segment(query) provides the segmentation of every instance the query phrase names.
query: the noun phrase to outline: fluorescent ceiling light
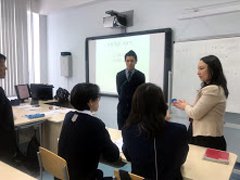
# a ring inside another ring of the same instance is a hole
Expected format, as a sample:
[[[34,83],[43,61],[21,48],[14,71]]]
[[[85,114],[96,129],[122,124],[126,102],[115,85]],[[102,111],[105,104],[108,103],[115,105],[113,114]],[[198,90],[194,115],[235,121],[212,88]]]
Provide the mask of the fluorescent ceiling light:
[[[229,13],[240,12],[240,1],[230,1],[232,2],[228,2],[222,3],[214,4],[206,6],[197,7],[186,9],[184,11],[180,17],[178,19],[180,20],[196,18],[208,16],[223,14]]]

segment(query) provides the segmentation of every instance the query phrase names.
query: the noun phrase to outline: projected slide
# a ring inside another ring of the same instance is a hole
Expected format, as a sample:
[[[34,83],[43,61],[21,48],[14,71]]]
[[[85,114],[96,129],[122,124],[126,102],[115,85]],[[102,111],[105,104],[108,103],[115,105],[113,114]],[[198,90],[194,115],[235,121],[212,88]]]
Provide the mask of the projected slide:
[[[89,64],[89,69],[88,73],[89,78],[89,82],[95,83],[99,85],[102,93],[106,94],[117,95],[116,86],[116,74],[120,71],[126,68],[124,56],[128,51],[132,50],[136,52],[138,59],[137,63],[135,67],[137,69],[144,73],[146,78],[146,82],[152,82],[158,85],[163,88],[164,84],[164,78],[167,78],[164,74],[165,60],[165,47],[166,33],[162,32],[161,33],[157,33],[141,34],[121,37],[97,38],[90,39],[87,41],[88,45],[88,55],[87,59]]]

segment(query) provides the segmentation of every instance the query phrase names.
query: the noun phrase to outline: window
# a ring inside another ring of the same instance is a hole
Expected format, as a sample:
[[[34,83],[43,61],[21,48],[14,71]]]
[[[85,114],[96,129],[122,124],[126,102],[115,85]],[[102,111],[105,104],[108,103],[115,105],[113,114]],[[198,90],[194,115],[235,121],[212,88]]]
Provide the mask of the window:
[[[7,58],[6,64],[8,69],[7,70],[5,79],[0,80],[0,84],[5,90],[7,96],[11,96],[16,95],[14,86],[17,84],[36,83],[40,82],[40,74],[39,45],[39,15],[31,12],[31,0],[18,0],[12,1],[6,0],[2,0],[0,3],[0,52],[6,56]]]

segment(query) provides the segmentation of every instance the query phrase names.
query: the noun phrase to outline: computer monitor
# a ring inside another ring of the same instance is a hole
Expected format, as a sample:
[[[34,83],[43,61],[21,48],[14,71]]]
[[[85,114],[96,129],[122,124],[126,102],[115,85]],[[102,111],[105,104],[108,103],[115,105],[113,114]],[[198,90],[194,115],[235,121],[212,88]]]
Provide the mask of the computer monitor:
[[[27,99],[30,97],[30,90],[28,84],[22,84],[18,85],[15,85],[15,88],[16,94],[18,98],[21,102],[25,102],[23,101]]]
[[[31,93],[33,101],[34,100],[49,100],[53,99],[53,85],[41,84],[30,84]]]

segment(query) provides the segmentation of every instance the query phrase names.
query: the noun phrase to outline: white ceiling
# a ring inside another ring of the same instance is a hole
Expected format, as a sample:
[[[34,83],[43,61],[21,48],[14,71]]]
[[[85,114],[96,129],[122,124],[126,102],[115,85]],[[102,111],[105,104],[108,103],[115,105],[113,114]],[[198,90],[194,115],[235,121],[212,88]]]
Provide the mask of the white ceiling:
[[[58,11],[62,9],[71,7],[76,6],[80,6],[89,4],[102,2],[108,0],[36,0],[38,1],[38,5],[40,14],[48,14],[52,12]]]
[[[33,2],[35,7],[34,8],[41,14],[47,14],[58,11],[63,9],[72,7],[77,6],[82,6],[91,4],[100,3],[106,1],[134,1],[132,0],[33,0]],[[240,1],[240,0],[219,0],[218,3],[219,4],[224,3],[239,3]],[[216,1],[206,0],[202,0],[200,4],[205,5],[203,4],[207,4],[208,7],[213,1],[216,5]],[[170,1],[171,3],[171,0],[142,0],[143,1],[161,1],[159,2]],[[196,2],[195,0],[183,0],[185,1]],[[140,1],[140,0],[136,0],[136,1]]]

